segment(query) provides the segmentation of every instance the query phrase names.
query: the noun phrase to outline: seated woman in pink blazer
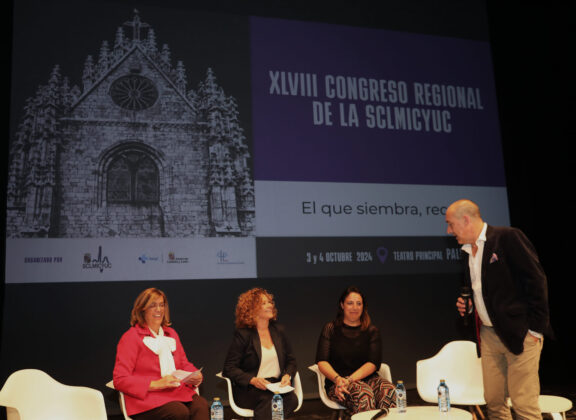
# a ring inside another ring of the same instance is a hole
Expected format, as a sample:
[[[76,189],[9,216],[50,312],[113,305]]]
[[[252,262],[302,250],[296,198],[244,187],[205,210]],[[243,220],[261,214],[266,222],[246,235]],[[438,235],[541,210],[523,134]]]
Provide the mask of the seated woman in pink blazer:
[[[115,389],[124,393],[127,413],[133,420],[162,419],[180,419],[209,420],[209,404],[195,391],[203,379],[201,372],[188,360],[177,333],[171,326],[168,302],[164,292],[155,288],[149,288],[140,293],[133,306],[130,323],[132,327],[122,336],[118,344],[113,379]],[[179,375],[174,376],[177,370],[197,373],[184,379]]]

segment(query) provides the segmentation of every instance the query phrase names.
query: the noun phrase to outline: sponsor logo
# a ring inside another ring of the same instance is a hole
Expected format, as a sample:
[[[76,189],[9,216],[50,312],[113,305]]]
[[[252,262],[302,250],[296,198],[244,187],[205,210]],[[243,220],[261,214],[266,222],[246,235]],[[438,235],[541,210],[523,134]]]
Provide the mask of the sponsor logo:
[[[147,263],[148,262],[158,262],[161,260],[160,257],[154,256],[149,256],[145,254],[141,254],[143,255],[138,256],[138,260],[143,264]]]
[[[180,257],[176,256],[175,252],[171,251],[168,254],[167,264],[172,264],[177,263],[175,264],[180,264],[185,263],[186,265],[189,261],[188,257]]]
[[[223,250],[219,250],[216,254],[217,262],[217,264],[221,265],[234,264],[244,264],[244,262],[242,261],[234,261],[229,259],[229,257],[228,252],[227,252]]]
[[[112,265],[108,257],[102,254],[102,246],[98,246],[98,253],[96,258],[92,257],[91,253],[84,253],[82,268],[92,270],[97,269],[102,272],[106,269],[111,269]]]

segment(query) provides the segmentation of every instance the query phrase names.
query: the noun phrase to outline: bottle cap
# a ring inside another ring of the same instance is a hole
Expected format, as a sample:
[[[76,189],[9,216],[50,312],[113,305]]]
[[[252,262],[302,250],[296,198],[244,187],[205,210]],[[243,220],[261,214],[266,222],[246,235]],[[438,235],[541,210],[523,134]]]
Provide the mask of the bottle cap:
[[[403,381],[401,380],[398,381],[399,384],[403,384]]]
[[[219,401],[221,399],[218,397],[214,397],[215,402],[216,401]]]

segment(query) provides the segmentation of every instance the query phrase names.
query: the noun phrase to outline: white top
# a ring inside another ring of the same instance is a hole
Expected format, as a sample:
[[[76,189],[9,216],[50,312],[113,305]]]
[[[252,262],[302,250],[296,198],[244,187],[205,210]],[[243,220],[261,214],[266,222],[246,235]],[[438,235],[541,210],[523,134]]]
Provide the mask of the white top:
[[[486,239],[487,223],[484,223],[483,228],[475,243],[477,247],[476,255],[473,255],[472,250],[472,244],[464,244],[461,249],[469,254],[469,265],[474,303],[479,316],[483,324],[487,326],[492,326],[492,323],[489,317],[482,295],[482,281],[481,276],[483,252]]]
[[[175,364],[172,353],[176,350],[176,342],[174,338],[165,336],[162,327],[159,328],[159,332],[157,335],[153,330],[149,329],[153,337],[148,336],[144,337],[143,340],[144,344],[152,351],[159,356],[159,363],[162,377],[171,374],[175,371]]]
[[[277,353],[274,346],[269,349],[263,346],[262,345],[261,350],[262,357],[257,377],[262,378],[275,378],[279,377],[281,372],[280,369]]]

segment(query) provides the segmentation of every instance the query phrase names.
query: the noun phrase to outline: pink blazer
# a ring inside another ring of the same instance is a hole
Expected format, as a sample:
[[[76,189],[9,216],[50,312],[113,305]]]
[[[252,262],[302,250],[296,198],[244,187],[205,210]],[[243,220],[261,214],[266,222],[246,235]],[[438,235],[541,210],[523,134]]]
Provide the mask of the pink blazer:
[[[190,402],[196,392],[195,387],[183,384],[176,388],[158,391],[149,391],[150,382],[161,378],[159,360],[158,356],[143,343],[144,336],[151,336],[149,329],[138,325],[129,329],[121,338],[118,344],[113,376],[114,387],[125,394],[126,411],[128,415],[137,414],[163,405],[169,402],[175,401]],[[198,370],[187,358],[177,333],[171,327],[163,327],[164,335],[176,339],[176,349],[173,354],[176,369],[191,371]]]

